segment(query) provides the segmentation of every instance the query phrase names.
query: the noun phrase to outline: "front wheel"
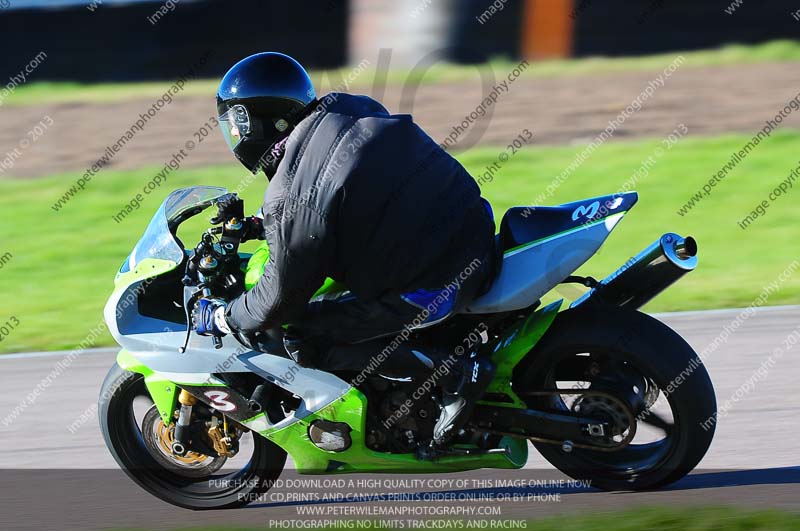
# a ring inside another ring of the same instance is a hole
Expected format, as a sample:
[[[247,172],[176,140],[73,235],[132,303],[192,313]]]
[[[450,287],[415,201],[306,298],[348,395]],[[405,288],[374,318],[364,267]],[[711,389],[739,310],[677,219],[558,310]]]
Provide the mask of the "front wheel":
[[[252,432],[243,434],[239,452],[233,459],[190,451],[183,456],[175,456],[170,449],[174,424],[164,425],[147,391],[142,375],[127,371],[114,364],[102,385],[99,407],[99,420],[105,442],[111,453],[124,472],[140,486],[155,496],[167,502],[184,508],[198,510],[231,508],[245,505],[257,499],[272,486],[282,471],[287,454],[271,442]]]
[[[515,372],[514,387],[523,397],[526,391],[558,389],[566,392],[545,396],[530,394],[526,401],[531,408],[571,412],[605,420],[614,428],[603,443],[628,442],[615,451],[602,451],[534,441],[539,452],[554,466],[571,477],[589,481],[592,486],[608,490],[639,490],[656,488],[676,481],[692,470],[700,461],[710,446],[714,432],[716,409],[715,395],[708,373],[694,351],[680,336],[658,320],[637,311],[597,307],[571,309],[559,315],[551,328]],[[580,391],[584,389],[612,394],[621,401],[605,400],[597,394],[581,396]],[[620,401],[627,405],[634,420],[619,407]]]

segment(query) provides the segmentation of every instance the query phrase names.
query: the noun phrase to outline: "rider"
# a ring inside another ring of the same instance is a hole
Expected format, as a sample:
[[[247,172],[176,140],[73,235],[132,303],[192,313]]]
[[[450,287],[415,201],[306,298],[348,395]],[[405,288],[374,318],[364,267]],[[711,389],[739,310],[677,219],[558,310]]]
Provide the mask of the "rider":
[[[494,223],[488,203],[480,197],[479,187],[465,169],[412,121],[410,115],[393,115],[370,97],[333,92],[318,100],[308,74],[298,62],[284,54],[270,52],[251,55],[233,66],[223,78],[217,96],[219,125],[234,155],[250,172],[264,171],[269,183],[259,215],[245,218],[243,202],[232,193],[218,201],[219,213],[213,223],[234,217],[245,220],[244,239],[266,239],[270,254],[258,283],[229,304],[217,299],[203,299],[195,306],[193,318],[199,334],[220,336],[231,332],[251,346],[258,343],[259,335],[291,323],[284,341],[288,354],[301,365],[330,370],[360,371],[404,329],[432,325],[455,313],[488,288],[494,272]],[[488,360],[461,355],[442,375],[443,409],[434,431],[434,443],[442,445],[460,429],[491,378],[493,368]],[[435,348],[401,342],[377,369],[383,375],[426,379],[446,362]],[[342,283],[350,290],[333,296],[312,297],[327,277]]]

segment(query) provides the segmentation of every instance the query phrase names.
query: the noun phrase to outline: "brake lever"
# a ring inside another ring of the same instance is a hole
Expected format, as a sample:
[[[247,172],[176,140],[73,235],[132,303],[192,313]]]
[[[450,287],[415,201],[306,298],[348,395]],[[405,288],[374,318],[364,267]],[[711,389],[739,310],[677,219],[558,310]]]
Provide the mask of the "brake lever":
[[[185,302],[184,307],[187,323],[187,330],[183,346],[177,350],[182,354],[186,352],[191,337],[191,333],[193,329],[192,326],[191,310],[198,299],[199,299],[203,292],[202,286],[201,288],[196,290]]]
[[[185,353],[191,338],[192,326],[192,311],[197,301],[202,297],[211,297],[211,291],[204,272],[214,275],[217,265],[217,261],[214,257],[219,255],[214,252],[212,234],[223,234],[222,243],[226,251],[236,251],[238,247],[229,241],[233,235],[241,234],[242,225],[240,221],[237,225],[233,225],[233,234],[227,234],[223,227],[210,228],[202,235],[201,240],[189,257],[182,282],[186,289],[195,284],[194,274],[197,282],[196,289],[187,299],[184,293],[184,308],[187,324],[186,336],[183,345],[178,349],[181,354]],[[215,350],[223,347],[222,339],[218,336],[211,336]],[[207,259],[214,263],[207,272],[204,268],[204,263]],[[228,227],[230,221],[223,226]]]
[[[179,347],[179,353],[183,354],[187,350],[193,329],[192,327],[191,310],[200,298],[207,295],[208,288],[205,285],[201,284],[198,288],[187,300],[185,306],[185,313],[187,321],[187,330],[183,346]],[[212,336],[212,339],[215,349],[219,349],[223,347],[222,339],[218,336]]]

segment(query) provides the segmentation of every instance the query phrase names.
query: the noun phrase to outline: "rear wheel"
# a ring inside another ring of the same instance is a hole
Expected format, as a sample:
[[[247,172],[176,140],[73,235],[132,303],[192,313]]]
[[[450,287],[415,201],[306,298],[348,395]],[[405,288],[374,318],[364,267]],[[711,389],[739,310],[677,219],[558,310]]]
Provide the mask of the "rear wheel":
[[[173,425],[164,425],[146,389],[143,376],[124,370],[115,364],[109,372],[102,386],[99,408],[99,420],[106,445],[124,472],[143,488],[158,498],[180,507],[197,510],[230,508],[245,505],[257,499],[272,486],[282,471],[287,454],[273,443],[251,432],[243,434],[238,453],[233,459],[190,451],[184,456],[176,456],[170,450]]]
[[[674,482],[692,470],[704,456],[713,438],[716,409],[715,395],[707,372],[692,348],[676,333],[659,321],[639,312],[617,308],[595,308],[569,310],[560,314],[551,328],[515,373],[514,387],[523,397],[526,391],[557,388],[566,392],[543,397],[530,395],[527,399],[529,407],[554,411],[570,411],[594,418],[601,418],[613,427],[603,444],[626,440],[627,435],[633,435],[628,444],[614,451],[601,451],[546,443],[533,442],[537,449],[555,467],[574,478],[591,481],[592,486],[609,490],[632,490],[651,489]],[[579,395],[583,389],[608,393],[620,400],[604,400],[601,395]],[[636,421],[631,426],[630,417],[619,406],[620,402],[625,404]]]

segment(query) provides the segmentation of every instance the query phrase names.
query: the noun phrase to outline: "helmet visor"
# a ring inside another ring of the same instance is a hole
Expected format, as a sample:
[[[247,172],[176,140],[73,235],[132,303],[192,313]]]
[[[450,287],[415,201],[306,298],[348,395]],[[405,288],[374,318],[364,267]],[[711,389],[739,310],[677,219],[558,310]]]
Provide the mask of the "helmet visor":
[[[236,147],[252,130],[252,123],[247,109],[242,105],[237,104],[231,107],[229,110],[219,117],[220,129],[228,145],[229,149],[233,152]]]

